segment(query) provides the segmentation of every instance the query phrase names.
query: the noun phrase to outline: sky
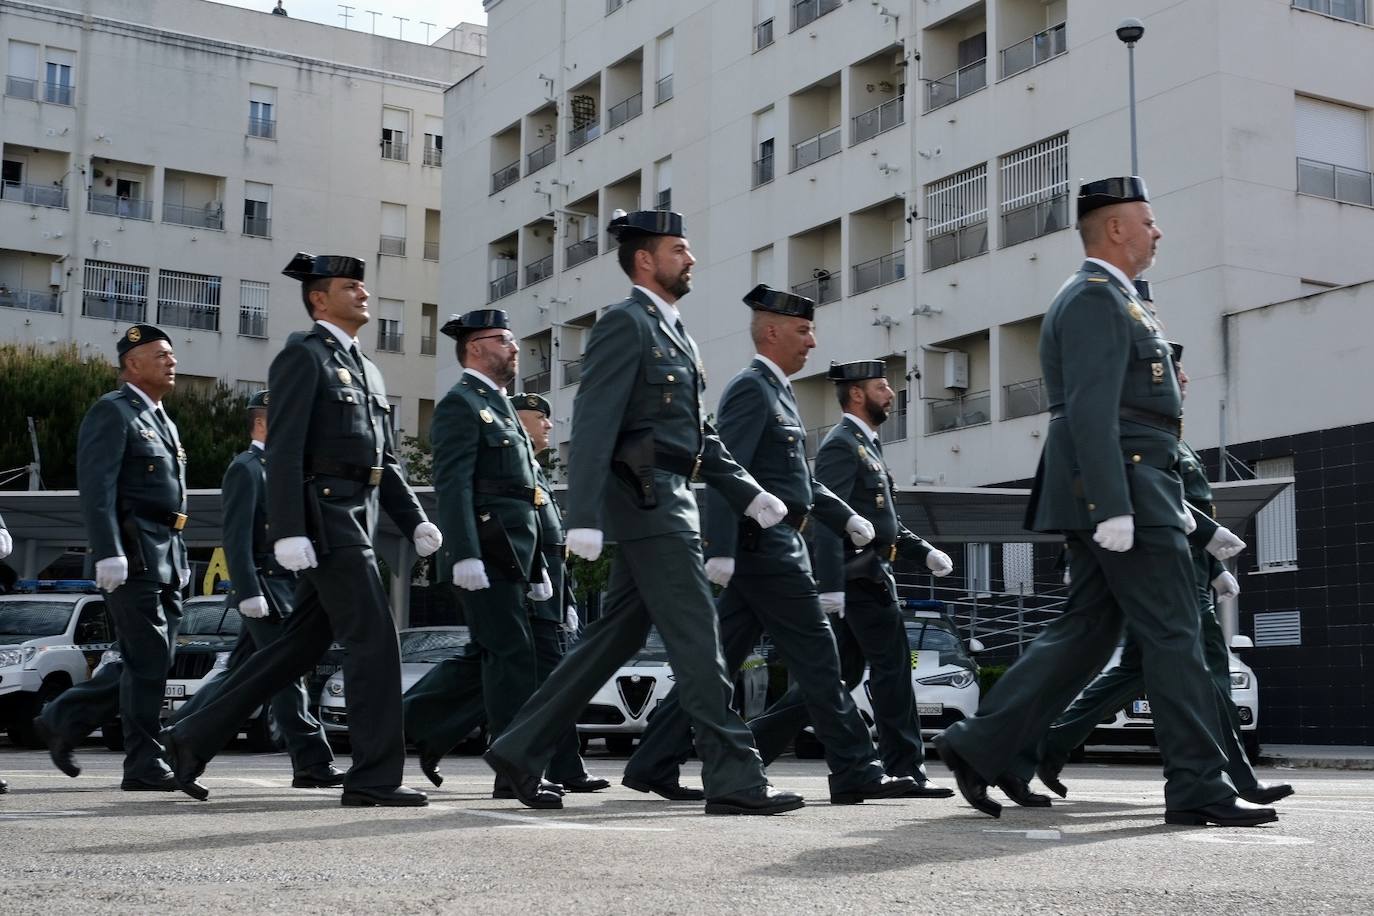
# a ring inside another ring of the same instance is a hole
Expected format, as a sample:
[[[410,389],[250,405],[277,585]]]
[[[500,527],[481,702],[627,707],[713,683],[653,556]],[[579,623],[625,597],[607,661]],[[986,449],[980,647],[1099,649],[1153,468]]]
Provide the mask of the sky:
[[[427,29],[421,22],[434,23],[428,30],[431,42],[461,21],[486,24],[486,17],[481,0],[346,0],[347,5],[353,7],[346,27],[356,30],[372,31],[374,18],[368,11],[375,10],[380,14],[375,17],[376,34],[424,42]],[[335,26],[344,26],[343,11],[337,0],[283,0],[289,16]],[[216,0],[230,5],[267,12],[275,6],[276,0]],[[397,22],[396,16],[407,18],[409,22]]]

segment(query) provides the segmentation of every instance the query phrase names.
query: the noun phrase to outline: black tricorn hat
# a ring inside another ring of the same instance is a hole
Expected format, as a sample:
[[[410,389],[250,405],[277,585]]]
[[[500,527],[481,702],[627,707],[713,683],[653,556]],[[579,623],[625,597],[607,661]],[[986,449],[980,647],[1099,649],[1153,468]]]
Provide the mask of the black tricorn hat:
[[[551,406],[545,398],[538,394],[517,393],[508,396],[512,407],[517,410],[533,410],[538,411],[548,418],[552,413]]]
[[[1137,176],[1129,176],[1103,179],[1084,183],[1080,188],[1077,200],[1077,214],[1079,219],[1096,209],[1110,205],[1133,202],[1150,202],[1144,179]]]
[[[772,312],[777,314],[810,320],[814,317],[815,305],[814,301],[808,298],[790,293],[773,289],[765,284],[760,284],[755,287],[742,299],[751,309]]]
[[[259,409],[267,409],[269,405],[269,389],[262,389],[257,391],[250,396],[246,405],[246,409],[250,410]]]
[[[117,355],[122,356],[137,346],[159,340],[164,340],[171,343],[171,339],[162,329],[150,324],[135,324],[128,328],[117,343]]]
[[[831,363],[826,376],[830,381],[839,382],[855,382],[884,377],[885,373],[885,362],[881,360],[863,360],[845,363]]]
[[[313,255],[299,251],[281,273],[302,282],[319,279],[339,277],[362,281],[365,273],[365,261],[350,256],[330,255]]]
[[[607,228],[608,233],[618,240],[636,233],[682,237],[686,235],[683,216],[675,211],[657,210],[637,211],[629,213],[616,209]]]
[[[485,329],[500,329],[509,330],[508,313],[500,309],[480,309],[467,312],[462,315],[453,315],[440,329],[442,333],[456,340],[462,332]]]
[[[1133,282],[1137,296],[1143,301],[1147,303],[1153,303],[1152,287],[1150,281],[1143,279],[1136,279]]]

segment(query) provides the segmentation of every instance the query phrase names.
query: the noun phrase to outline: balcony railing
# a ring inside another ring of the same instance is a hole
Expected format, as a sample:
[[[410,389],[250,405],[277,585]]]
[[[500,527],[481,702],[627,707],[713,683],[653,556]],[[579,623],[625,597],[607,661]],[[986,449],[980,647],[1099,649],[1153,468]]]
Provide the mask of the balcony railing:
[[[1374,205],[1374,179],[1369,172],[1298,157],[1297,162],[1297,188],[1298,192],[1366,206]]]
[[[807,25],[821,16],[838,9],[841,4],[842,0],[795,0],[792,4],[792,24],[791,29],[794,31]]]
[[[63,209],[67,209],[66,188],[50,185],[37,185],[18,182],[4,181],[0,186],[0,199],[39,206]]]
[[[1337,18],[1364,24],[1370,24],[1367,0],[1293,0],[1292,7],[1308,10]]]
[[[1003,419],[1013,419],[1047,411],[1049,407],[1042,378],[1029,380],[1003,385],[1003,404],[1002,413]]]
[[[607,129],[613,129],[642,114],[643,96],[641,92],[636,94],[609,108],[607,114]]]
[[[85,291],[83,295],[83,305],[82,314],[87,317],[134,323],[140,323],[145,320],[146,310],[146,297],[140,295],[118,294],[111,295],[97,292]]]
[[[755,27],[754,34],[756,51],[773,44],[774,40],[774,21],[772,17],[759,23]]]
[[[752,187],[758,187],[774,180],[774,156],[770,154],[753,162],[753,182]]]
[[[519,159],[499,169],[492,173],[491,194],[495,194],[519,180],[520,176],[520,164]]]
[[[1010,210],[1002,212],[1002,246],[1006,247],[1065,228],[1070,225],[1068,211],[1068,193],[1062,193],[1052,197]]]
[[[200,330],[219,331],[220,306],[196,303],[169,301],[159,301],[157,310],[158,324]]]
[[[657,192],[655,199],[654,209],[662,211],[667,211],[672,209],[672,192],[670,187]]]
[[[990,392],[982,391],[955,398],[929,401],[926,434],[929,435],[960,428],[990,423]]]
[[[381,158],[389,160],[404,161],[408,161],[408,144],[401,141],[384,140],[381,141]]]
[[[270,139],[276,139],[276,121],[272,119],[250,116],[248,126],[248,136],[257,138]]]
[[[657,80],[655,90],[656,105],[661,104],[673,98],[674,91],[673,86],[673,74],[669,74]]]
[[[423,356],[430,356],[432,357],[436,355],[437,339],[432,333],[428,335],[423,335],[420,340],[420,354]]]
[[[595,257],[598,249],[598,242],[596,238],[584,239],[566,246],[565,251],[565,270],[573,267]]]
[[[580,357],[576,359],[562,362],[562,387],[567,387],[580,382],[583,363],[583,359]]]
[[[438,261],[440,258],[440,242],[427,240],[423,244],[423,259],[430,261]]]
[[[518,288],[518,273],[513,271],[489,282],[489,295],[488,302],[493,302],[513,293]]]
[[[384,255],[404,257],[406,254],[406,239],[403,237],[398,237],[383,235],[379,237],[379,254]]]
[[[529,394],[543,394],[551,391],[551,371],[547,369],[526,377],[521,382],[523,392]]]
[[[570,152],[599,137],[601,132],[601,127],[599,121],[586,124],[569,132],[568,148]]]
[[[88,212],[96,214],[110,215],[125,218],[151,221],[152,217],[152,200],[139,198],[121,197],[105,194],[89,193],[88,198]]]
[[[404,334],[400,331],[387,329],[384,324],[378,331],[377,351],[382,352],[403,353],[403,342]]]
[[[553,253],[549,254],[525,265],[525,285],[528,286],[548,278],[553,273]]]
[[[525,174],[528,176],[552,163],[556,157],[556,141],[552,141],[527,154]]]
[[[267,313],[257,309],[241,309],[239,315],[239,322],[238,335],[246,337],[267,338]]]
[[[44,82],[44,102],[68,106],[73,105],[75,87],[69,84]]]
[[[207,204],[200,206],[188,206],[164,203],[161,221],[165,223],[215,230],[223,230],[223,206],[216,204]]]
[[[905,248],[853,266],[852,294],[856,295],[904,279],[906,275],[906,255]]]
[[[243,235],[252,236],[262,238],[271,238],[271,219],[267,217],[253,217],[245,214],[243,222]]]
[[[0,285],[0,307],[43,312],[60,313],[59,297],[54,293],[49,291],[27,290],[22,289],[13,290]]]
[[[987,252],[988,238],[986,221],[980,221],[950,232],[927,239],[927,246],[925,270],[934,270]]]
[[[836,126],[792,146],[792,171],[798,170],[830,156],[837,154],[842,150],[842,139],[840,127]]]
[[[880,443],[885,444],[907,439],[907,409],[893,409],[886,421],[879,426],[878,430]]]
[[[434,167],[442,167],[443,156],[443,152],[442,148],[430,146],[426,146],[423,151],[422,158],[423,165]]]
[[[13,76],[7,76],[5,95],[11,97],[27,100],[36,100],[38,83],[36,80]]]
[[[904,123],[904,96],[898,96],[852,118],[852,143],[857,144],[898,126]]]
[[[824,275],[815,277],[811,280],[791,287],[792,293],[811,299],[818,305],[838,301],[841,297],[841,285],[838,270],[823,271]]]
[[[987,62],[984,58],[927,83],[926,112],[942,107],[986,86]]]
[[[1062,22],[1000,51],[1002,78],[1006,78],[1034,67],[1066,52],[1066,23]]]

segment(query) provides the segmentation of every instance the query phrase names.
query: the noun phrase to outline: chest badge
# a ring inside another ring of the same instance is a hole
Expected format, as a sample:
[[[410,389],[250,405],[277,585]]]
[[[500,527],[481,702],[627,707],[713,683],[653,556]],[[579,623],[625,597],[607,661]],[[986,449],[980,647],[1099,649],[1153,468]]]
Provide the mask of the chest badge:
[[[345,385],[351,385],[352,379],[351,374],[347,368],[339,367],[336,371],[337,376],[341,383]]]
[[[152,441],[156,435],[152,429],[148,428],[143,428],[138,431],[141,437],[148,441]]]
[[[866,448],[862,445],[857,445],[857,454],[860,459],[864,461],[867,461],[868,456]]]
[[[535,486],[533,496],[533,505],[536,507],[543,507],[548,502],[544,492],[540,486]]]
[[[479,412],[479,416],[484,422],[489,424],[494,422],[494,417],[488,408],[482,408]]]
[[[1151,372],[1153,384],[1163,384],[1165,375],[1164,366],[1162,362],[1157,361],[1151,363]]]
[[[181,445],[178,445],[177,450],[177,455],[179,463],[185,464],[187,458],[186,453],[184,449]]]
[[[875,502],[876,508],[881,509],[885,508],[886,498],[884,493],[878,492],[875,498]]]

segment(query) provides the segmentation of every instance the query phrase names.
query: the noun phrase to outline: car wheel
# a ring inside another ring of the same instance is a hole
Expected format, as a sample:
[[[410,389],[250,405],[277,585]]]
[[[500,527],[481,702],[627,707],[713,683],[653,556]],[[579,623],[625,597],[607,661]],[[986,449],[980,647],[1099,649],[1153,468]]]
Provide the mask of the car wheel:
[[[1242,739],[1246,755],[1252,763],[1257,763],[1261,755],[1261,748],[1256,731],[1247,731],[1242,733]]]
[[[810,732],[803,730],[797,734],[793,744],[794,754],[798,759],[820,759],[824,757],[824,745]]]
[[[247,746],[254,752],[270,752],[278,750],[285,745],[270,704],[261,707],[259,715],[251,721],[246,729]]]
[[[609,735],[605,737],[608,753],[613,756],[629,756],[633,753],[634,740],[633,736],[621,735]]]
[[[45,706],[63,692],[69,685],[55,677],[51,677],[41,684],[39,689],[28,702],[22,705],[16,717],[11,723],[8,730],[11,738],[15,743],[33,749],[41,749],[45,747],[33,727],[32,720],[42,712]]]

